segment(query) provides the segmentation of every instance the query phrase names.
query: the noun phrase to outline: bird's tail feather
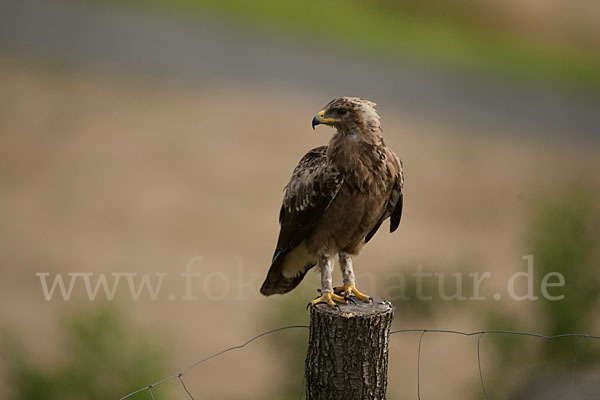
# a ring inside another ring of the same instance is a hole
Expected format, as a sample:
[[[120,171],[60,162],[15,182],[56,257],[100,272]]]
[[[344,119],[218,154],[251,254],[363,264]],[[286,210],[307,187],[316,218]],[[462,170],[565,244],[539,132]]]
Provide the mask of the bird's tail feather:
[[[315,264],[307,264],[304,269],[299,271],[297,275],[290,277],[283,276],[283,266],[286,256],[292,251],[290,250],[276,252],[266,278],[260,290],[261,294],[267,296],[275,294],[283,294],[288,292],[295,288],[302,280],[306,274]]]

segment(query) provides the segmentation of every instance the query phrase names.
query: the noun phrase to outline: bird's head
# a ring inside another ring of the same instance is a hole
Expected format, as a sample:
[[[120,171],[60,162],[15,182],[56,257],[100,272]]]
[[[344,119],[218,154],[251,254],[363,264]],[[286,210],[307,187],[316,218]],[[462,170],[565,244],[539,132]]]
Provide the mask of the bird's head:
[[[375,103],[362,99],[354,97],[344,97],[335,99],[330,102],[318,113],[313,117],[312,124],[313,129],[318,125],[323,124],[335,127],[339,132],[348,134],[359,132],[378,131],[380,127],[379,122],[379,116],[375,110]]]

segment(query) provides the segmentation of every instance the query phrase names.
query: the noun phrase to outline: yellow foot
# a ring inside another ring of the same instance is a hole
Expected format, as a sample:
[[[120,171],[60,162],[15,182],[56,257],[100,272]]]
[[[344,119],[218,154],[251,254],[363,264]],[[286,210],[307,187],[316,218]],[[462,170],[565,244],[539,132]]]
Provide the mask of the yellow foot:
[[[338,294],[343,294],[343,298],[346,299],[353,295],[359,299],[365,302],[370,303],[373,299],[357,290],[354,284],[349,285],[342,285],[344,286],[334,288],[334,292]]]
[[[339,302],[343,304],[347,304],[347,301],[342,297],[331,292],[323,292],[322,295],[311,301],[308,305],[312,307],[320,303],[325,303],[334,308],[339,308],[335,302],[335,301]]]

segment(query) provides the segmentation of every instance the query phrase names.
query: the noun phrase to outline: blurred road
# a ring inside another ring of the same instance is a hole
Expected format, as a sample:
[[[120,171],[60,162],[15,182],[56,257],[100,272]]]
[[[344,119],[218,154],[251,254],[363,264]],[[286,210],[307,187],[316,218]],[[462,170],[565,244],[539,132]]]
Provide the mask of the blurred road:
[[[110,66],[169,79],[182,80],[191,85],[203,86],[236,85],[283,88],[289,93],[321,93],[324,100],[343,95],[352,95],[375,99],[383,113],[399,112],[461,127],[490,128],[510,134],[528,134],[586,143],[600,139],[600,99],[565,93],[550,89],[528,88],[418,67],[414,65],[367,60],[330,49],[315,49],[289,40],[220,27],[213,21],[194,21],[112,8],[107,6],[64,1],[0,0],[0,55],[16,55],[67,63],[85,67]]]

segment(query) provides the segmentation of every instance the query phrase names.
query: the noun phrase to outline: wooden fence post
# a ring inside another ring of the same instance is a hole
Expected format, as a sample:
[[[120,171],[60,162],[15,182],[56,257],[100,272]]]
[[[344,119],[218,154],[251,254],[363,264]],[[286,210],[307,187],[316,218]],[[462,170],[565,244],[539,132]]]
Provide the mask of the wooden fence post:
[[[311,308],[309,342],[305,366],[308,400],[330,400],[334,399],[353,400],[386,400],[389,333],[393,316],[393,306],[388,302],[375,299],[370,305],[357,300],[356,304],[340,305],[340,310],[335,310],[326,305],[319,305]]]

